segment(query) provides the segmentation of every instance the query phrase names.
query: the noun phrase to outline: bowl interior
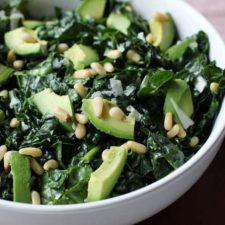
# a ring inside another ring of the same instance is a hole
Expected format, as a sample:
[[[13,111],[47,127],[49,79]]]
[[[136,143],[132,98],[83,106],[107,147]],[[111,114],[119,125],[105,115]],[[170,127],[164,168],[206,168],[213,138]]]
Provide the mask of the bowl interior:
[[[148,20],[151,16],[152,12],[157,11],[168,11],[172,14],[178,29],[181,39],[191,35],[201,30],[205,31],[209,36],[210,41],[211,45],[210,55],[212,59],[217,61],[218,66],[225,68],[225,47],[223,41],[214,29],[205,19],[205,18],[191,8],[189,5],[182,1],[178,0],[150,0],[132,0],[131,2],[135,10]],[[54,6],[61,7],[65,10],[73,10],[80,0],[37,0],[29,0],[28,3],[30,10],[31,14],[39,17],[52,15],[54,11]],[[225,101],[224,101],[220,112],[215,124],[213,131],[205,145],[212,145],[221,134],[224,130],[225,126],[225,122],[224,118],[225,112]],[[181,173],[193,164],[197,162],[200,157],[210,150],[207,148],[203,148],[188,162],[188,166],[184,165],[175,172],[176,174]],[[171,174],[159,181],[154,183],[154,187],[158,186],[158,187],[174,177],[173,174]],[[144,192],[150,190],[150,188],[144,188],[141,190],[143,191],[139,190],[134,193],[127,194],[128,198]],[[98,205],[105,204],[101,202],[103,202],[118,201],[109,199],[98,203],[93,203],[93,205]],[[118,197],[117,199],[125,199],[125,197]],[[77,205],[76,208],[81,207]],[[32,206],[26,206],[28,208]],[[153,187],[151,185],[148,187]],[[1,4],[2,0],[0,0]]]

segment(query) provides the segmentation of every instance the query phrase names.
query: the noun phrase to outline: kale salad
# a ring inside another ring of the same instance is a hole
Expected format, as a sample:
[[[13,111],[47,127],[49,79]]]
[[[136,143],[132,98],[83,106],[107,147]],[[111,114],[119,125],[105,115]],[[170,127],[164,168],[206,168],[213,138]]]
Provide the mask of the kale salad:
[[[181,41],[172,16],[169,12],[155,12],[148,21],[137,13],[127,1],[111,0],[83,0],[77,8],[64,12],[59,8],[55,8],[55,15],[50,18],[34,18],[26,7],[26,2],[21,0],[10,0],[0,6],[0,198],[17,202],[37,204],[71,204],[96,201],[124,194],[146,186],[160,179],[180,167],[200,149],[208,137],[224,96],[225,84],[224,70],[218,67],[209,57],[210,46],[207,34],[201,31]]]

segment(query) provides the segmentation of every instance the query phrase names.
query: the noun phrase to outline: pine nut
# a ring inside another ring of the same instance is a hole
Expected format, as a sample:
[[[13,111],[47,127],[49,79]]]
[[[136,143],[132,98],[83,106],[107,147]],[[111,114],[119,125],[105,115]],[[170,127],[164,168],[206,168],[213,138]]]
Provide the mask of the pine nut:
[[[58,119],[63,122],[70,122],[71,120],[71,116],[63,109],[59,107],[57,107],[54,112],[54,116]]]
[[[2,98],[7,99],[9,97],[9,93],[8,90],[3,90],[1,91],[0,92],[0,97],[4,97]]]
[[[146,146],[140,143],[133,141],[128,141],[126,144],[129,149],[131,149],[131,151],[132,151],[139,154],[144,154],[148,151],[147,150]]]
[[[16,61],[16,54],[14,50],[10,50],[7,55],[7,59],[8,63],[13,64],[14,61]]]
[[[19,69],[18,70],[23,68],[24,66],[24,61],[22,60],[16,60],[13,62],[13,66],[15,69]]]
[[[74,88],[81,98],[85,98],[87,94],[87,88],[81,83],[76,83],[74,86]]]
[[[43,167],[45,171],[49,171],[49,170],[53,169],[53,170],[58,168],[58,166],[59,166],[57,161],[53,159],[49,160],[43,165]]]
[[[95,75],[95,71],[94,71],[91,69],[82,69],[84,70],[79,70],[75,71],[73,75],[75,77],[73,78],[80,79],[85,79],[93,77]]]
[[[210,90],[212,94],[218,94],[219,90],[219,84],[216,82],[212,82],[210,85]]]
[[[122,52],[119,50],[111,50],[107,53],[107,57],[111,59],[118,59],[122,56]]]
[[[85,125],[79,123],[76,125],[75,134],[76,138],[79,139],[83,139],[85,137],[86,133],[86,129]]]
[[[146,41],[150,44],[154,44],[156,40],[155,36],[153,34],[149,33],[146,37]]]
[[[135,50],[128,50],[127,55],[126,53],[126,58],[131,61],[135,62],[139,62],[141,59],[140,53],[139,55]]]
[[[157,21],[162,23],[166,21],[168,21],[168,19],[169,19],[167,15],[159,12],[154,12],[153,15],[153,19]]]
[[[4,156],[3,160],[5,161],[3,161],[4,167],[5,172],[9,172],[10,170],[10,163],[11,155],[12,151],[9,151],[5,153]]]
[[[64,43],[60,43],[57,47],[57,51],[61,54],[62,54],[69,49],[69,48],[68,44]]]
[[[7,152],[7,147],[5,145],[1,145],[0,148],[0,161],[2,161],[6,152]]]
[[[37,191],[31,191],[31,198],[32,204],[36,205],[40,205],[41,204],[41,200],[40,195]]]
[[[127,143],[125,143],[120,146],[120,147],[124,148],[128,150],[129,150],[129,146],[128,148]]]
[[[115,69],[112,63],[110,63],[108,62],[104,64],[104,68],[106,72],[111,73],[115,71]]]
[[[84,125],[88,123],[88,117],[86,115],[77,113],[76,112],[75,117],[76,121],[79,123]]]
[[[103,98],[101,97],[95,97],[93,100],[92,106],[93,108],[94,113],[96,117],[100,118],[103,112],[104,105]]]
[[[25,147],[27,148],[23,148],[19,150],[19,153],[23,155],[30,156],[35,158],[37,157],[41,157],[42,155],[42,150],[38,148],[32,147]]]
[[[180,130],[180,126],[177,124],[175,124],[170,131],[167,132],[167,136],[168,138],[172,138],[178,135],[178,134]]]
[[[11,128],[15,128],[18,127],[19,123],[20,122],[16,119],[18,118],[12,118],[10,122],[10,126]]]
[[[37,43],[38,41],[36,40],[38,39],[32,36],[32,35],[27,32],[23,32],[23,34],[22,38],[24,42],[29,43]]]
[[[102,160],[105,161],[106,160],[108,155],[109,149],[105,149],[102,153]]]
[[[127,11],[132,12],[133,10],[133,8],[129,5],[127,5],[126,8]]]
[[[31,168],[34,172],[36,174],[40,176],[43,175],[44,171],[43,167],[40,165],[38,161],[33,158],[30,159],[30,164]]]
[[[116,106],[114,107],[112,107],[109,111],[109,115],[114,119],[118,120],[122,120],[125,116],[124,112],[118,107]]]
[[[101,64],[95,62],[91,64],[91,67],[97,74],[102,75],[106,75],[106,72],[104,68]]]
[[[199,138],[196,136],[195,136],[191,138],[189,145],[191,147],[195,147],[199,142]]]
[[[179,132],[177,136],[180,138],[185,138],[187,135],[186,131],[184,129],[180,124],[179,127],[180,125],[179,130]]]
[[[167,112],[165,116],[164,122],[164,126],[165,130],[167,130],[168,131],[172,129],[173,123],[173,116],[171,112]]]

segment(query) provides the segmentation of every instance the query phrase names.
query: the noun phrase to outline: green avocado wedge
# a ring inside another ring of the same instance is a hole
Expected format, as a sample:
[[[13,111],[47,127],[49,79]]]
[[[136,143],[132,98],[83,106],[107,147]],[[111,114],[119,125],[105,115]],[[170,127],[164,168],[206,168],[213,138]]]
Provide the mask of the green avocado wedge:
[[[166,97],[164,105],[164,113],[171,112],[173,115],[176,122],[182,124],[182,122],[177,114],[177,112],[174,106],[173,102],[189,117],[191,117],[194,111],[192,96],[190,88],[186,81],[179,79],[174,79],[171,83],[167,91]]]
[[[47,113],[53,114],[54,115],[56,109],[59,108],[63,109],[63,110],[69,114],[72,119],[74,116],[73,110],[70,99],[68,95],[65,95],[61,96],[56,94],[49,88],[46,89],[38,93],[31,97],[31,101],[35,104],[38,109],[42,114],[43,115]],[[62,121],[59,121],[65,129],[69,131],[73,131],[73,119],[72,120],[72,121],[67,123]]]
[[[88,196],[87,198],[89,202],[96,201],[104,199],[108,197],[118,181],[119,178],[123,170],[126,163],[128,152],[127,148],[121,147],[111,147],[108,151],[105,159],[98,169],[92,173],[88,184]]]
[[[131,22],[126,16],[121,14],[111,13],[107,19],[107,27],[114,29],[115,29],[126,35],[128,35],[128,30],[131,24]]]
[[[11,50],[14,50],[17,55],[25,56],[36,55],[45,55],[47,52],[47,42],[38,38],[36,32],[30,29],[28,29],[24,27],[21,27],[14,30],[7,32],[4,37],[6,46]],[[24,40],[24,37],[29,35],[33,38],[32,42],[28,42]],[[35,43],[34,41],[35,39]]]
[[[79,70],[83,69],[91,64],[91,63],[100,61],[99,60],[99,57],[96,51],[90,47],[85,45],[79,44],[74,44],[73,46],[64,53],[64,57],[68,59],[73,63],[74,67],[75,70]]]
[[[164,14],[160,14],[162,18],[166,18],[163,20],[164,19],[159,20],[156,16],[156,18],[152,18],[149,22],[150,29],[152,34],[155,39],[154,43],[152,44],[157,47],[158,47],[163,51],[167,50],[171,45],[172,44],[175,37],[176,31],[175,25],[172,16],[168,13]]]
[[[28,29],[34,29],[38,27],[39,26],[41,26],[45,24],[45,22],[37,20],[24,20],[23,22],[23,26]]]
[[[30,182],[31,178],[30,161],[28,157],[22,155],[18,152],[16,151],[12,151],[10,158],[11,171],[13,178],[13,201],[23,203],[31,203],[31,199]]]
[[[112,107],[116,105],[106,100],[104,100],[104,107],[102,116],[99,118],[94,114],[93,105],[93,99],[85,99],[84,98],[82,107],[85,112],[87,115],[90,121],[95,127],[101,131],[106,133],[112,136],[125,139],[134,139],[134,134],[135,120],[134,118],[130,118],[128,117],[123,120],[117,120],[110,117],[109,113],[110,107]]]
[[[105,9],[107,1],[108,0],[84,0],[84,2],[83,0],[79,6],[78,5],[77,12],[85,19],[89,17],[91,17],[95,19],[101,19],[103,16]]]

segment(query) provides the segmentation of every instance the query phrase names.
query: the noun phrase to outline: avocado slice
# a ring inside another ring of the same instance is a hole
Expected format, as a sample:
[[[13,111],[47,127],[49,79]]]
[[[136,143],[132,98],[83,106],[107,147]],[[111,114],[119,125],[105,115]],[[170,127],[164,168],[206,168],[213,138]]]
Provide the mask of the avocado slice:
[[[39,26],[41,26],[45,24],[45,22],[44,21],[34,20],[24,20],[23,23],[22,23],[25,28],[33,30],[34,29],[38,27]]]
[[[160,20],[156,18],[153,18],[149,21],[150,29],[155,40],[153,43],[154,46],[158,47],[163,51],[167,50],[171,45],[173,42],[175,37],[176,31],[175,25],[172,16],[168,13],[164,14],[162,14],[165,18],[165,20]]]
[[[173,102],[189,117],[191,117],[194,111],[192,96],[189,85],[186,82],[186,81],[179,79],[174,79],[169,86],[166,96],[164,106],[164,111],[165,113],[170,112],[172,113],[176,122],[182,124],[179,117],[178,116],[175,108]],[[171,100],[172,98],[172,102]]]
[[[95,19],[101,19],[103,16],[105,9],[107,0],[83,0],[79,6],[78,5],[77,11],[84,19],[90,17],[94,18]]]
[[[72,61],[74,66],[75,71],[76,70],[80,70],[83,69],[91,64],[91,63],[100,61],[99,60],[99,57],[96,51],[93,49],[91,47],[79,44],[74,44],[73,46],[64,53],[65,58],[66,58]]]
[[[0,87],[6,83],[8,82],[8,81],[11,77],[14,70],[11,68],[5,66],[1,64],[0,65]]]
[[[17,202],[26,203],[31,203],[30,183],[31,177],[30,163],[29,158],[20,154],[18,151],[12,151],[10,158],[11,171],[13,178],[13,201]]]
[[[127,148],[121,147],[112,147],[108,150],[106,159],[103,162],[97,170],[92,173],[88,184],[88,196],[87,198],[89,202],[101,200],[107,198],[110,194],[117,182],[123,170],[126,163],[128,152]]]
[[[11,50],[14,50],[16,54],[23,56],[34,55],[42,55],[46,53],[47,51],[47,42],[42,40],[38,39],[36,32],[32,30],[28,29],[24,27],[21,27],[14,30],[7,32],[4,37],[6,46]],[[35,39],[36,39],[37,42],[35,43],[29,43],[25,42],[23,38],[25,34],[28,34]]]
[[[134,134],[135,120],[136,119],[127,117],[126,119],[120,121],[120,120],[113,119],[109,114],[110,107],[112,107],[116,105],[106,100],[104,100],[104,107],[102,116],[99,118],[94,114],[93,107],[93,99],[84,99],[83,102],[82,108],[86,113],[89,119],[94,126],[101,131],[106,133],[115,137],[127,139],[134,139]]]
[[[35,104],[38,109],[43,115],[47,113],[54,114],[55,111],[58,107],[62,109],[68,113],[71,117],[73,121],[74,115],[73,110],[70,99],[68,95],[60,96],[56,94],[50,89],[48,88],[38,93],[31,97],[31,101]],[[68,123],[60,121],[60,122],[63,126],[63,127],[69,131],[73,131],[73,124],[72,122]]]
[[[195,44],[197,45],[197,42],[196,37],[189,37],[184,40],[185,41],[180,42],[175,45],[174,45],[167,50],[166,53],[167,56],[170,60],[175,61],[182,57],[187,50],[190,46],[190,45]]]
[[[126,35],[128,34],[128,30],[131,24],[131,22],[125,15],[121,14],[111,13],[107,19],[107,27],[114,29],[115,29]]]

